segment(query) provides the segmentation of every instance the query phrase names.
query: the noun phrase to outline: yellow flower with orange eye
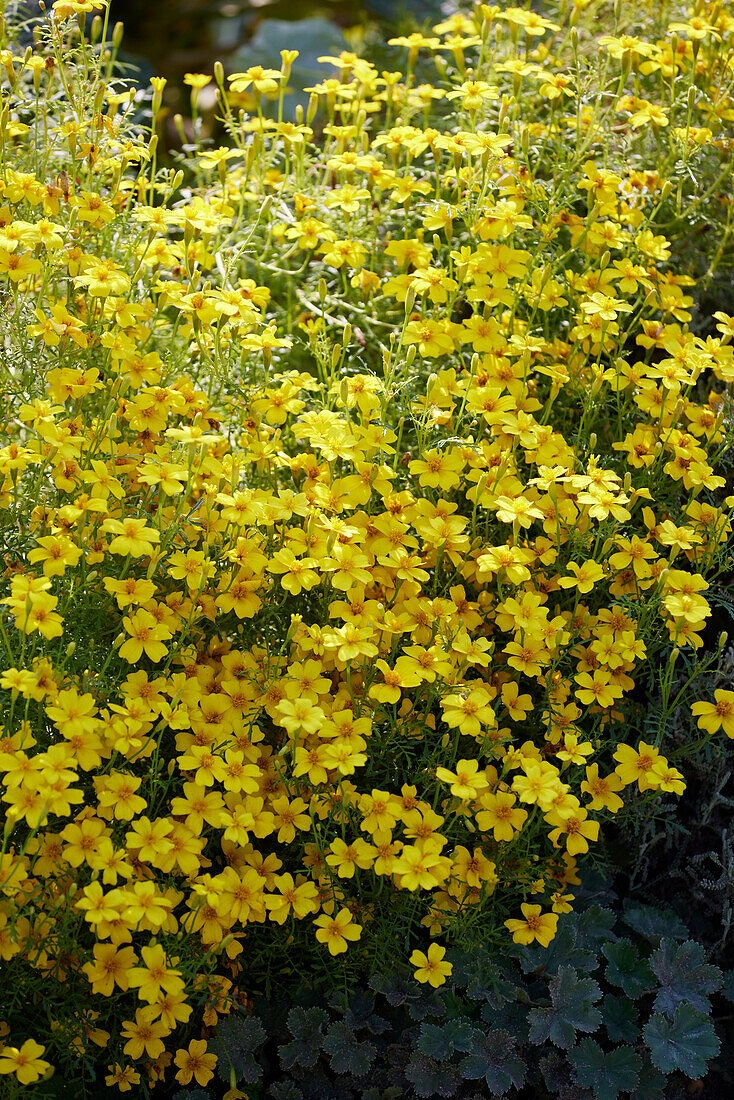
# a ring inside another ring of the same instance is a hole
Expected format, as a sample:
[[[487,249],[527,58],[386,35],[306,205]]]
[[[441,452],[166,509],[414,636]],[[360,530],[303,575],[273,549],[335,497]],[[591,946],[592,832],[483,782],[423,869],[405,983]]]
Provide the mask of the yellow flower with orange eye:
[[[615,700],[622,697],[623,693],[622,687],[612,681],[610,674],[604,668],[594,670],[593,675],[587,672],[580,673],[574,677],[579,686],[575,690],[576,697],[583,705],[590,706],[595,704],[605,709],[614,705]]]
[[[436,488],[440,487],[447,492],[458,485],[460,481],[460,473],[463,469],[465,464],[463,457],[456,451],[447,449],[425,451],[422,458],[411,461],[409,468],[411,475],[418,476],[419,485]]]
[[[615,772],[625,785],[637,782],[640,790],[644,791],[656,788],[660,785],[659,769],[668,765],[656,748],[641,741],[636,749],[629,745],[620,744],[614,754],[614,759],[618,761]]]
[[[295,595],[299,594],[303,590],[309,590],[320,583],[321,579],[319,573],[312,567],[318,564],[317,559],[305,558],[297,558],[293,551],[287,548],[283,548],[274,555],[267,567],[269,572],[281,574],[281,585],[287,591]]]
[[[123,1021],[121,1033],[123,1039],[128,1039],[122,1051],[133,1059],[138,1059],[144,1056],[155,1059],[165,1052],[165,1044],[163,1040],[169,1033],[169,1029],[158,1017],[155,1008],[150,1005],[137,1010],[135,1021]]]
[[[235,73],[228,77],[233,93],[240,93],[251,87],[259,95],[270,95],[278,90],[278,83],[282,78],[282,73],[278,70],[270,69],[255,65],[240,73]]]
[[[217,1055],[207,1052],[207,1043],[205,1039],[200,1040],[192,1039],[189,1044],[188,1049],[184,1048],[178,1049],[173,1061],[178,1068],[175,1078],[179,1083],[185,1085],[190,1083],[193,1079],[202,1087],[207,1085],[213,1077],[217,1061]]]
[[[461,882],[473,888],[481,888],[482,883],[487,883],[489,887],[494,887],[498,881],[495,863],[487,859],[480,848],[476,848],[471,852],[460,844],[454,850],[452,854],[452,873]]]
[[[480,809],[475,815],[476,826],[484,833],[492,832],[495,841],[511,842],[516,832],[521,830],[528,816],[527,811],[516,805],[516,796],[511,792],[505,791],[483,793],[479,800]]]
[[[5,1045],[0,1048],[0,1074],[5,1075],[14,1074],[21,1085],[27,1085],[36,1082],[51,1069],[51,1064],[41,1058],[46,1048],[32,1039],[27,1039],[19,1049],[10,1045]]]
[[[714,692],[714,702],[699,701],[694,703],[691,708],[692,714],[697,717],[697,725],[707,733],[711,735],[722,729],[727,737],[734,739],[734,691],[718,689]]]
[[[44,591],[36,593],[29,593],[22,604],[14,601],[12,597],[5,598],[1,602],[10,604],[15,615],[15,624],[17,628],[26,634],[30,634],[37,630],[45,639],[50,640],[63,634],[63,620],[61,616],[55,609],[58,604],[58,598]]]
[[[429,945],[427,953],[416,950],[412,952],[409,962],[415,967],[414,978],[423,984],[427,983],[436,988],[445,983],[447,977],[451,975],[454,966],[445,960],[446,949],[438,944],[433,943]]]
[[[156,1002],[162,992],[177,994],[184,992],[185,984],[181,977],[181,972],[169,967],[169,961],[164,948],[159,944],[145,946],[141,948],[141,965],[131,968],[127,974],[129,986],[138,990],[138,997],[151,1004]],[[178,960],[171,960],[175,964]]]
[[[37,539],[37,547],[32,550],[29,555],[29,562],[43,562],[42,568],[45,576],[62,576],[67,568],[76,565],[81,555],[81,550],[73,544],[69,538],[63,535],[51,535]]]
[[[276,876],[275,887],[279,893],[266,895],[265,900],[270,919],[276,923],[283,924],[291,913],[299,920],[318,910],[318,888],[315,883],[300,875],[294,880],[291,874],[288,873]]]
[[[392,866],[398,888],[413,892],[422,889],[431,889],[447,878],[450,873],[451,863],[447,857],[442,857],[437,842],[443,844],[444,838],[431,837],[424,841],[418,841],[412,845],[405,845]]]
[[[129,276],[117,265],[112,260],[91,260],[84,266],[83,273],[75,276],[75,282],[86,288],[90,296],[95,297],[124,296],[129,292],[131,284]]]
[[[331,842],[325,862],[342,878],[350,878],[354,876],[356,869],[367,870],[372,866],[377,850],[374,846],[359,838],[348,844],[338,837]]]
[[[512,934],[514,942],[526,946],[537,941],[542,947],[547,947],[556,934],[558,919],[558,913],[542,913],[541,906],[524,903],[521,905],[522,919],[515,918],[507,920],[503,923]]]
[[[495,715],[490,703],[490,697],[486,689],[479,687],[471,690],[453,694],[442,699],[441,704],[444,721],[452,728],[458,728],[462,734],[476,738],[480,735],[483,726],[494,726],[496,722]]]
[[[164,643],[172,637],[171,631],[164,625],[158,622],[150,612],[143,608],[138,608],[131,617],[123,617],[123,625],[126,631],[130,636],[119,649],[119,654],[122,659],[134,664],[138,662],[144,655],[154,662],[160,661],[168,654],[168,648]]]
[[[523,763],[524,774],[515,775],[512,782],[512,789],[517,795],[520,801],[533,804],[538,804],[543,812],[550,810],[556,799],[565,788],[561,783],[558,772],[552,765],[530,759]]]
[[[205,584],[208,578],[214,574],[216,566],[214,562],[206,559],[206,554],[202,551],[190,550],[186,552],[177,551],[168,558],[165,564],[166,571],[174,580],[184,580],[190,590],[197,590]]]
[[[584,808],[579,806],[569,813],[553,810],[545,814],[545,820],[551,825],[555,826],[549,834],[549,838],[555,846],[559,846],[561,837],[565,837],[566,850],[573,856],[588,852],[589,848],[589,841],[597,841],[599,833],[599,822],[592,820],[588,820],[588,811]]]
[[[354,922],[350,911],[343,907],[333,916],[325,913],[316,918],[314,923],[317,927],[316,937],[318,941],[326,945],[331,955],[336,955],[347,951],[349,941],[353,942],[359,939],[363,928]]]
[[[580,564],[573,562],[568,562],[568,568],[571,575],[560,578],[558,582],[561,588],[577,588],[581,594],[588,594],[604,576],[604,570],[602,565],[591,559]]]
[[[6,274],[11,282],[17,283],[30,276],[38,273],[41,269],[41,261],[35,258],[31,252],[9,252],[4,249],[0,249],[0,272]]]
[[[404,339],[407,344],[417,344],[419,352],[422,357],[436,357],[451,353],[454,349],[454,340],[453,323],[447,319],[433,320],[425,317],[418,320],[410,321],[405,330]]]
[[[579,743],[578,736],[575,732],[566,732],[564,735],[564,741],[563,748],[556,750],[555,755],[560,759],[564,761],[576,764],[583,764],[588,756],[592,754],[594,750],[591,742],[587,741]]]
[[[345,264],[353,268],[360,268],[364,263],[368,254],[366,248],[358,241],[350,239],[328,241],[320,247],[324,263],[336,268],[340,268]]]
[[[160,543],[160,534],[156,529],[146,526],[145,520],[134,517],[127,517],[122,521],[110,518],[103,522],[101,530],[114,536],[109,546],[110,552],[124,556],[130,555],[136,557],[153,555],[155,544]]]
[[[466,801],[474,800],[489,786],[485,773],[479,770],[479,760],[458,760],[455,773],[444,767],[437,767],[436,772],[437,778],[450,785],[451,794],[460,799]]]
[[[623,789],[624,783],[620,776],[615,773],[605,776],[600,776],[598,763],[586,766],[586,778],[580,785],[581,792],[591,796],[591,800],[587,805],[589,809],[596,810],[605,809],[612,813],[616,813],[623,805],[623,801],[619,796],[617,792]]]

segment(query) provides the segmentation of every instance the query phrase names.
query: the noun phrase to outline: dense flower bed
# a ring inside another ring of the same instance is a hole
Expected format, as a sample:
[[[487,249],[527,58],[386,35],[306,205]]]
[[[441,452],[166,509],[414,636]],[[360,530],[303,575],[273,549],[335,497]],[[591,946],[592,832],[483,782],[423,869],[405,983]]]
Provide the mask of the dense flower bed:
[[[287,980],[326,990],[403,960],[418,981],[438,988],[452,971],[446,946],[549,944],[613,815],[685,789],[685,756],[711,735],[734,737],[734,690],[706,688],[722,648],[708,593],[730,566],[732,316],[696,314],[694,277],[674,262],[682,238],[703,221],[717,230],[697,251],[695,272],[708,287],[730,263],[733,18],[721,3],[663,19],[657,3],[625,20],[624,5],[576,3],[555,19],[523,8],[480,8],[394,42],[405,64],[389,73],[350,53],[327,59],[307,112],[283,122],[282,95],[295,54],[284,49],[282,69],[214,74],[228,144],[187,147],[179,170],[156,165],[163,82],[154,80],[150,118],[141,120],[142,91],[119,80],[98,19],[84,34],[85,16],[102,4],[57,2],[24,56],[5,27],[0,148],[3,415],[0,438],[2,801],[6,825],[0,867],[0,922],[4,1015],[0,1079],[30,1085],[51,1074],[143,1095],[161,1082],[207,1085],[218,1061],[205,1041],[219,1018]],[[693,714],[691,744],[669,751],[665,722],[681,706]],[[190,74],[193,98],[210,77]]]

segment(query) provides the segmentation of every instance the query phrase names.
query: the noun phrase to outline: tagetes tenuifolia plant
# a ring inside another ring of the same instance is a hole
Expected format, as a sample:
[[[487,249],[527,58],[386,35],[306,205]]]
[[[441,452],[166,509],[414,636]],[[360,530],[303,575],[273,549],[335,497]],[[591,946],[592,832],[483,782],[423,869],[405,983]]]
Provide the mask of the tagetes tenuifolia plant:
[[[4,543],[2,586],[0,947],[5,1011],[0,1073],[25,1086],[55,1071],[142,1094],[161,1082],[206,1085],[217,1067],[206,1040],[217,1019],[286,975],[328,985],[402,957],[418,981],[440,986],[451,971],[444,945],[549,943],[608,820],[641,800],[682,793],[686,763],[664,743],[668,715],[684,706],[693,714],[690,750],[709,735],[734,735],[734,691],[706,689],[718,652],[707,592],[726,566],[732,504],[723,471],[731,428],[734,318],[723,312],[692,332],[693,278],[668,262],[680,238],[703,212],[719,226],[698,250],[708,280],[731,257],[731,70],[734,21],[727,4],[701,3],[661,23],[661,5],[578,3],[556,19],[519,7],[481,7],[394,42],[396,71],[382,73],[353,53],[327,58],[307,110],[283,122],[283,94],[296,53],[284,49],[281,69],[188,75],[193,101],[214,78],[227,145],[190,145],[178,172],[156,166],[163,82],[155,79],[147,126],[133,118],[140,91],[114,76],[120,33],[101,35],[102,4],[61,2],[45,15],[35,47],[23,53],[5,26],[0,125],[0,270],[3,350],[0,521]]]

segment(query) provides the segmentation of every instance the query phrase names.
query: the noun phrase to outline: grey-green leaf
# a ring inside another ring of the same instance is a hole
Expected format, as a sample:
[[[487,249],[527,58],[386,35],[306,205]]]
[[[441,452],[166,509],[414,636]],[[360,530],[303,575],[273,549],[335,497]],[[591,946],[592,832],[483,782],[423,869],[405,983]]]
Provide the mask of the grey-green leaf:
[[[652,970],[658,978],[661,987],[654,1004],[654,1011],[673,1015],[677,1007],[684,1001],[705,1014],[710,1010],[709,995],[722,986],[722,973],[718,967],[705,963],[704,948],[699,944],[690,940],[679,945],[667,938],[662,940],[659,949],[652,954],[650,961]]]
[[[709,1018],[688,1004],[680,1004],[676,1010],[672,1020],[659,1013],[652,1016],[644,1029],[644,1038],[650,1050],[652,1062],[662,1073],[671,1073],[677,1070],[694,1079],[704,1076],[709,1062],[719,1051],[720,1043]]]
[[[636,1000],[654,987],[654,977],[647,960],[641,959],[634,944],[628,939],[620,939],[615,942],[603,944],[602,952],[608,961],[605,974],[607,981],[616,986],[620,986],[628,997]]]
[[[549,984],[551,1006],[531,1010],[528,1014],[530,1029],[529,1038],[532,1043],[541,1044],[548,1038],[556,1045],[568,1050],[575,1043],[575,1031],[594,1032],[601,1024],[601,1014],[593,1005],[601,996],[601,988],[592,978],[580,978],[573,968],[563,966]]]
[[[567,1054],[569,1061],[575,1068],[577,1081],[580,1086],[592,1088],[597,1100],[615,1100],[621,1092],[630,1092],[638,1083],[642,1060],[629,1046],[620,1046],[606,1053],[591,1038],[586,1038],[573,1050]]]

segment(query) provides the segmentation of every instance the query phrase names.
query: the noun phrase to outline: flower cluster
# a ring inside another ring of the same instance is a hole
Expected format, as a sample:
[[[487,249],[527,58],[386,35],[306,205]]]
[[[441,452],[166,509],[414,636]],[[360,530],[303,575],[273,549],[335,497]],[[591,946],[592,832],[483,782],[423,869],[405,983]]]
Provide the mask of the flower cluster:
[[[313,980],[404,954],[419,981],[439,986],[452,969],[441,943],[549,943],[603,825],[636,800],[684,791],[681,752],[665,746],[666,716],[692,704],[702,735],[734,733],[734,691],[706,696],[705,673],[717,659],[710,590],[725,567],[733,504],[723,472],[731,434],[734,317],[718,312],[706,336],[690,328],[693,278],[668,264],[676,241],[660,225],[683,223],[690,164],[732,162],[722,131],[734,108],[726,80],[734,19],[717,3],[643,41],[623,32],[618,9],[598,73],[590,60],[598,44],[577,3],[570,29],[523,8],[479,8],[392,43],[406,64],[384,74],[353,53],[323,59],[328,72],[294,122],[283,122],[283,92],[295,54],[284,50],[282,69],[215,75],[229,145],[199,147],[178,172],[156,166],[162,81],[154,83],[152,136],[133,125],[135,90],[114,79],[114,58],[74,38],[92,4],[62,3],[28,56],[4,49],[0,230],[6,409],[0,436],[0,520],[5,552],[0,603],[0,794],[6,822],[0,865],[0,954],[11,999],[0,1070],[30,1084],[63,1060],[101,1060],[107,1085],[209,1082],[216,1068],[203,1031],[281,973],[310,967]],[[49,1030],[40,983],[66,1006]],[[440,60],[437,83],[418,83],[425,52]],[[728,222],[709,271],[726,255]],[[524,115],[525,84],[537,105]],[[208,78],[189,74],[193,95]]]

